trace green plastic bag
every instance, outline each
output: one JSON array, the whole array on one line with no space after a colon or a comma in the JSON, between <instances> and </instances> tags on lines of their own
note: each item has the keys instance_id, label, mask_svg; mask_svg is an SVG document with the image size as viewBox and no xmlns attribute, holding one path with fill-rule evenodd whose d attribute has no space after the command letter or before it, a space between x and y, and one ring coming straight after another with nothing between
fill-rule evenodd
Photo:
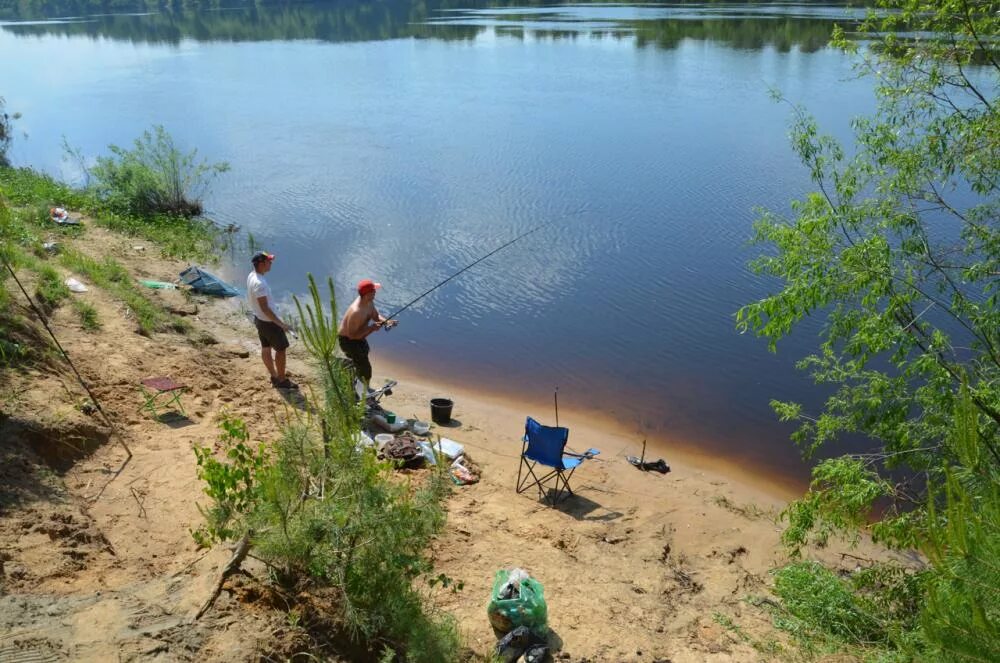
<instances>
[{"instance_id":1,"label":"green plastic bag","mask_svg":"<svg viewBox=\"0 0 1000 663\"><path fill-rule=\"evenodd\" d=\"M172 283L152 280L148 280L140 279L139 283L146 287L154 289L168 289L170 290L177 289L176 285Z\"/></svg>"},{"instance_id":2,"label":"green plastic bag","mask_svg":"<svg viewBox=\"0 0 1000 663\"><path fill-rule=\"evenodd\" d=\"M517 595L510 598L500 598L500 594L507 582L512 570L502 569L496 573L488 609L489 621L497 633L506 633L519 626L525 626L543 632L547 629L547 607L544 597L542 584L533 578L527 577L520 580Z\"/></svg>"}]
</instances>

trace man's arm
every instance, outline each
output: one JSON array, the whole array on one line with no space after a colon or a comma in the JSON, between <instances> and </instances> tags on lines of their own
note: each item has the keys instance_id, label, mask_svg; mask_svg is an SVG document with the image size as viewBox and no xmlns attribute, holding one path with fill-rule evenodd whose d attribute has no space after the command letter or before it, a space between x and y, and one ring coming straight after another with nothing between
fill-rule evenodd
<instances>
[{"instance_id":1,"label":"man's arm","mask_svg":"<svg viewBox=\"0 0 1000 663\"><path fill-rule=\"evenodd\" d=\"M258 306L259 304L261 310L268 319L276 324L285 331L289 330L289 326L282 321L280 319L272 310L269 305L267 296L262 296L257 298Z\"/></svg>"},{"instance_id":2,"label":"man's arm","mask_svg":"<svg viewBox=\"0 0 1000 663\"><path fill-rule=\"evenodd\" d=\"M394 327L399 322L383 317L373 306L372 311L371 318L376 324L370 329L374 331L384 326L387 329Z\"/></svg>"}]
</instances>

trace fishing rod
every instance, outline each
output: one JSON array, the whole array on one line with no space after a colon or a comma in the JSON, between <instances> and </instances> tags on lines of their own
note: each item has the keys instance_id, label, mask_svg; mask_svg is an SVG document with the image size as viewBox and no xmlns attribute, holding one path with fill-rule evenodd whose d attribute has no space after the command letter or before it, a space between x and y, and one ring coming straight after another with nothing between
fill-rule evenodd
<instances>
[{"instance_id":1,"label":"fishing rod","mask_svg":"<svg viewBox=\"0 0 1000 663\"><path fill-rule=\"evenodd\" d=\"M443 280L428 290L418 296L387 317L383 323L383 325L394 318L414 304L477 264L497 253L503 249L549 225L561 220L569 216L582 213L586 207L581 207L574 211L566 213L562 216L540 224L529 230L519 235L484 255Z\"/></svg>"}]
</instances>

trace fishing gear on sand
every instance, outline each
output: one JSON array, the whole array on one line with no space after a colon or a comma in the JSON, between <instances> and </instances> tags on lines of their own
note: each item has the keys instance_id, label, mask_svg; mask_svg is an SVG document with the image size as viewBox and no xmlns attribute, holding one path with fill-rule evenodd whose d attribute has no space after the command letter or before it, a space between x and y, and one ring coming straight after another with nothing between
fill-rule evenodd
<instances>
[{"instance_id":1,"label":"fishing gear on sand","mask_svg":"<svg viewBox=\"0 0 1000 663\"><path fill-rule=\"evenodd\" d=\"M567 213L561 217L542 223L510 240L477 259L451 275L410 301L390 315L381 324L387 331L393 327L388 323L411 306L469 269L507 247L547 226L555 223L569 216L578 214L583 212L585 208L581 207L574 211Z\"/></svg>"}]
</instances>

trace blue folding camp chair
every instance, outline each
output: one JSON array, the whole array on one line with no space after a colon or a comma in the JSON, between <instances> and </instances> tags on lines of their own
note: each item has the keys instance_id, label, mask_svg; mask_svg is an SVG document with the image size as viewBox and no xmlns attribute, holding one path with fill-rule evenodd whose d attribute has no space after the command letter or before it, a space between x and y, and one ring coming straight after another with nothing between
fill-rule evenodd
<instances>
[{"instance_id":1,"label":"blue folding camp chair","mask_svg":"<svg viewBox=\"0 0 1000 663\"><path fill-rule=\"evenodd\" d=\"M567 428L546 426L527 416L516 490L519 494L534 486L538 488L540 497L554 506L562 499L573 494L569 482L575 470L586 460L600 454L599 450L592 448L581 454L565 450L569 432ZM537 475L535 469L540 465L550 470L542 476L537 476L544 470L540 469ZM546 491L547 484L554 483L551 490Z\"/></svg>"}]
</instances>

